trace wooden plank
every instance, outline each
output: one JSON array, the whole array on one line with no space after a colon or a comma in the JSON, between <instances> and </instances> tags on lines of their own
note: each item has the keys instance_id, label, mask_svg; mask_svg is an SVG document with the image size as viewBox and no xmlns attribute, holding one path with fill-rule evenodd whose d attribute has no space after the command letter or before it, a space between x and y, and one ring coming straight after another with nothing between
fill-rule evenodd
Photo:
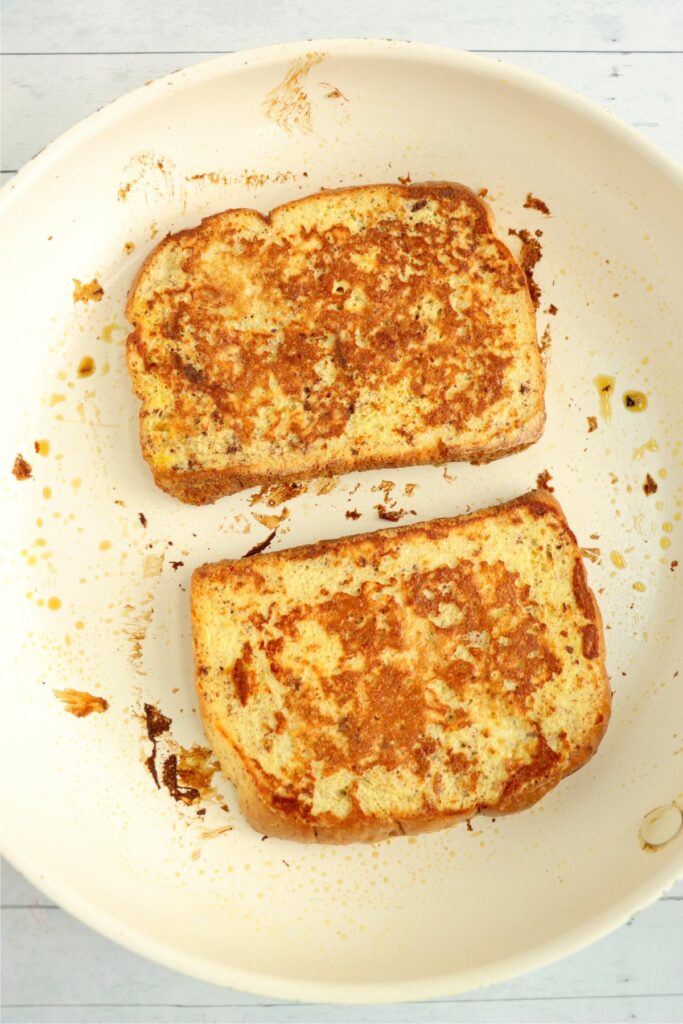
<instances>
[{"instance_id":1,"label":"wooden plank","mask_svg":"<svg viewBox=\"0 0 683 1024\"><path fill-rule=\"evenodd\" d=\"M8 57L4 59L4 109L5 123L2 171L16 170L62 132L102 105L151 79L204 59L208 54L194 53L181 56L174 55L40 56ZM531 54L498 53L493 56L548 77L573 89L633 124L675 158L683 160L683 125L680 115L680 96L683 89L683 60L679 55Z\"/></svg>"},{"instance_id":2,"label":"wooden plank","mask_svg":"<svg viewBox=\"0 0 683 1024\"><path fill-rule=\"evenodd\" d=\"M681 5L663 0L648 0L645 13L638 0L603 0L599 5L590 0L524 0L523 6L504 0L421 0L395 0L390 4L369 3L365 0L320 0L276 5L269 0L202 0L201 5L170 0L161 12L157 4L126 0L96 5L88 0L16 0L5 5L3 35L6 52L149 51L239 49L276 41L343 36L410 38L469 49L552 49L663 50L680 49L683 32Z\"/></svg>"},{"instance_id":3,"label":"wooden plank","mask_svg":"<svg viewBox=\"0 0 683 1024\"><path fill-rule=\"evenodd\" d=\"M53 1006L70 1007L100 1005L107 1006L260 1006L278 1002L202 983L146 961L90 931L60 909L15 908L3 910L3 994L5 1007ZM527 975L464 996L467 1003L535 999L606 999L623 995L683 997L681 938L683 926L683 901L662 900L641 913L633 922L578 954Z\"/></svg>"},{"instance_id":4,"label":"wooden plank","mask_svg":"<svg viewBox=\"0 0 683 1024\"><path fill-rule=\"evenodd\" d=\"M673 996L649 997L628 996L600 999L526 999L503 1001L406 1003L386 1006L274 1005L249 1007L219 1006L209 1007L158 1005L135 1006L19 1007L4 1006L3 1021L32 1024L79 1024L83 1022L141 1022L145 1024L161 1024L181 1021L185 1024L302 1024L356 1024L436 1024L466 1021L470 1024L489 1024L492 1020L515 1024L553 1021L562 1024L627 1021L645 1024L665 1024L683 1019L683 998Z\"/></svg>"}]
</instances>

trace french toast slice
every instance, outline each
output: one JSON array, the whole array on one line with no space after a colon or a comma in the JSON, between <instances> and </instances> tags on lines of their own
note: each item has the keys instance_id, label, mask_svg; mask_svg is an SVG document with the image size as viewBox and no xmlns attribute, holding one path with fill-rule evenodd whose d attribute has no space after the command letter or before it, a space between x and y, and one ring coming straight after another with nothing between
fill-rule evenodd
<instances>
[{"instance_id":1,"label":"french toast slice","mask_svg":"<svg viewBox=\"0 0 683 1024\"><path fill-rule=\"evenodd\" d=\"M166 237L145 261L128 297L127 316L133 326L127 342L127 363L140 404L141 449L159 486L184 501L200 505L247 487L369 468L461 460L482 463L527 446L540 436L544 422L544 372L537 341L534 310L523 271L493 230L488 206L468 188L453 183L387 184L326 191L279 206L266 217L251 209L234 209L206 218L199 226Z\"/></svg>"},{"instance_id":2,"label":"french toast slice","mask_svg":"<svg viewBox=\"0 0 683 1024\"><path fill-rule=\"evenodd\" d=\"M193 574L191 596L197 688L204 728L226 775L236 784L241 810L254 828L270 836L331 843L377 840L391 835L439 829L480 813L503 814L528 808L593 755L608 724L611 705L600 613L587 581L580 550L556 499L538 490L511 502L466 516L389 529L200 567Z\"/></svg>"}]
</instances>

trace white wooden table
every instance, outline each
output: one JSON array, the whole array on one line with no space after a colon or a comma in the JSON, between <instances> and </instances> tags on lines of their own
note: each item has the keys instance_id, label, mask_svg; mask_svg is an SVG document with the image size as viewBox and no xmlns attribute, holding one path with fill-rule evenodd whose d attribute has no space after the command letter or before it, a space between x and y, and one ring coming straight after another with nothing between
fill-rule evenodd
<instances>
[{"instance_id":1,"label":"white wooden table","mask_svg":"<svg viewBox=\"0 0 683 1024\"><path fill-rule=\"evenodd\" d=\"M683 5L680 0L381 0L248 0L103 0L4 0L2 183L53 138L99 106L145 81L218 53L274 42L312 37L365 36L409 38L483 52L557 80L631 122L677 160L683 161ZM448 1001L381 1007L335 1007L280 1003L197 982L145 961L91 932L38 892L7 864L2 865L2 1000L4 1021L234 1021L683 1021L683 882L612 936L562 962L513 981Z\"/></svg>"}]
</instances>

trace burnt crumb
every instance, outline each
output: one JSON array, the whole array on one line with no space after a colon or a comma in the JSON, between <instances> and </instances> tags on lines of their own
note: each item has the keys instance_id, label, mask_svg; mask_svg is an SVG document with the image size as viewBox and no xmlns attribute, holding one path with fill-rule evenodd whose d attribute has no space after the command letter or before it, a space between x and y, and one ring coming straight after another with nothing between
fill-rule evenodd
<instances>
[{"instance_id":1,"label":"burnt crumb","mask_svg":"<svg viewBox=\"0 0 683 1024\"><path fill-rule=\"evenodd\" d=\"M542 355L546 353L550 347L552 340L551 334L548 325L544 329L541 339L539 343L539 350Z\"/></svg>"},{"instance_id":2,"label":"burnt crumb","mask_svg":"<svg viewBox=\"0 0 683 1024\"><path fill-rule=\"evenodd\" d=\"M591 415L587 417L588 428L588 432L590 433L596 430L598 425L596 417Z\"/></svg>"},{"instance_id":3,"label":"burnt crumb","mask_svg":"<svg viewBox=\"0 0 683 1024\"><path fill-rule=\"evenodd\" d=\"M384 504L379 504L374 506L380 519L391 522L398 522L407 512L403 509L388 509Z\"/></svg>"},{"instance_id":4,"label":"burnt crumb","mask_svg":"<svg viewBox=\"0 0 683 1024\"><path fill-rule=\"evenodd\" d=\"M648 496L652 494L657 492L658 488L658 484L651 475L652 474L647 473L645 480L643 484L643 489L644 493Z\"/></svg>"},{"instance_id":5,"label":"burnt crumb","mask_svg":"<svg viewBox=\"0 0 683 1024\"><path fill-rule=\"evenodd\" d=\"M32 477L32 466L25 460L21 454L17 454L12 469L12 473L18 481L23 481Z\"/></svg>"},{"instance_id":6,"label":"burnt crumb","mask_svg":"<svg viewBox=\"0 0 683 1024\"><path fill-rule=\"evenodd\" d=\"M539 489L543 489L551 493L554 493L554 487L550 483L552 476L548 470L544 469L537 477L537 486Z\"/></svg>"},{"instance_id":7,"label":"burnt crumb","mask_svg":"<svg viewBox=\"0 0 683 1024\"><path fill-rule=\"evenodd\" d=\"M485 198L488 194L488 188L484 187L480 189L479 190L477 194L480 198Z\"/></svg>"},{"instance_id":8,"label":"burnt crumb","mask_svg":"<svg viewBox=\"0 0 683 1024\"><path fill-rule=\"evenodd\" d=\"M405 185L410 184L412 180L410 174L408 173L407 175L403 176L398 176L398 180L401 184Z\"/></svg>"},{"instance_id":9,"label":"burnt crumb","mask_svg":"<svg viewBox=\"0 0 683 1024\"><path fill-rule=\"evenodd\" d=\"M206 808L200 808L196 810L196 815L202 817L206 815Z\"/></svg>"},{"instance_id":10,"label":"burnt crumb","mask_svg":"<svg viewBox=\"0 0 683 1024\"><path fill-rule=\"evenodd\" d=\"M524 208L537 210L546 216L550 216L550 210L548 206L544 201L530 193L528 193L524 204Z\"/></svg>"},{"instance_id":11,"label":"burnt crumb","mask_svg":"<svg viewBox=\"0 0 683 1024\"><path fill-rule=\"evenodd\" d=\"M157 742L160 736L169 731L172 723L171 719L161 713L153 704L144 703L144 712L148 737L152 744L152 752L145 761L145 763L156 784L157 788L160 788L160 784L156 764Z\"/></svg>"},{"instance_id":12,"label":"burnt crumb","mask_svg":"<svg viewBox=\"0 0 683 1024\"><path fill-rule=\"evenodd\" d=\"M467 819L466 823L466 827L468 832L474 832L473 827L470 819Z\"/></svg>"},{"instance_id":13,"label":"burnt crumb","mask_svg":"<svg viewBox=\"0 0 683 1024\"><path fill-rule=\"evenodd\" d=\"M224 803L224 804L221 805L221 810L222 810L227 813L229 813L229 809L228 805Z\"/></svg>"},{"instance_id":14,"label":"burnt crumb","mask_svg":"<svg viewBox=\"0 0 683 1024\"><path fill-rule=\"evenodd\" d=\"M540 288L534 278L534 269L542 256L542 248L537 236L533 237L529 231L525 229L518 230L510 228L508 234L519 238L522 245L519 261L525 276L531 299L535 309L539 306L541 294Z\"/></svg>"},{"instance_id":15,"label":"burnt crumb","mask_svg":"<svg viewBox=\"0 0 683 1024\"><path fill-rule=\"evenodd\" d=\"M73 301L86 303L91 301L100 302L104 295L104 289L95 277L90 282L84 283L77 278L73 278Z\"/></svg>"},{"instance_id":16,"label":"burnt crumb","mask_svg":"<svg viewBox=\"0 0 683 1024\"><path fill-rule=\"evenodd\" d=\"M354 509L350 509L345 512L345 518L352 520L357 520L361 517L361 513Z\"/></svg>"},{"instance_id":17,"label":"burnt crumb","mask_svg":"<svg viewBox=\"0 0 683 1024\"><path fill-rule=\"evenodd\" d=\"M267 835L263 835L261 838L261 840L262 842L267 840L270 837Z\"/></svg>"},{"instance_id":18,"label":"burnt crumb","mask_svg":"<svg viewBox=\"0 0 683 1024\"><path fill-rule=\"evenodd\" d=\"M555 316L558 311L558 307L552 303L546 308L545 312L550 315Z\"/></svg>"},{"instance_id":19,"label":"burnt crumb","mask_svg":"<svg viewBox=\"0 0 683 1024\"><path fill-rule=\"evenodd\" d=\"M138 512L138 518L143 528L147 527L148 523L147 519L144 513L140 512L139 514Z\"/></svg>"},{"instance_id":20,"label":"burnt crumb","mask_svg":"<svg viewBox=\"0 0 683 1024\"><path fill-rule=\"evenodd\" d=\"M529 385L525 383L521 383L519 388L520 394L524 394L528 393L529 389Z\"/></svg>"},{"instance_id":21,"label":"burnt crumb","mask_svg":"<svg viewBox=\"0 0 683 1024\"><path fill-rule=\"evenodd\" d=\"M181 787L178 781L178 759L176 754L170 754L164 761L162 769L162 781L164 785L175 800L188 804L193 803L200 798L200 791L194 787Z\"/></svg>"},{"instance_id":22,"label":"burnt crumb","mask_svg":"<svg viewBox=\"0 0 683 1024\"><path fill-rule=\"evenodd\" d=\"M86 692L72 689L53 690L56 697L61 700L67 711L76 717L81 718L86 717L93 713L102 713L109 709L109 702L103 698Z\"/></svg>"},{"instance_id":23,"label":"burnt crumb","mask_svg":"<svg viewBox=\"0 0 683 1024\"><path fill-rule=\"evenodd\" d=\"M184 562L179 560L175 560L177 561L170 561L170 564L173 569L176 570L179 568L184 566Z\"/></svg>"},{"instance_id":24,"label":"burnt crumb","mask_svg":"<svg viewBox=\"0 0 683 1024\"><path fill-rule=\"evenodd\" d=\"M290 864L284 859L282 859L282 863L288 868L290 867Z\"/></svg>"},{"instance_id":25,"label":"burnt crumb","mask_svg":"<svg viewBox=\"0 0 683 1024\"><path fill-rule=\"evenodd\" d=\"M671 561L670 566L670 571L673 572L677 568L679 563L678 560L675 559Z\"/></svg>"},{"instance_id":26,"label":"burnt crumb","mask_svg":"<svg viewBox=\"0 0 683 1024\"><path fill-rule=\"evenodd\" d=\"M255 545L242 556L244 558L256 555L260 553L269 547L276 535L276 530L274 530L262 541Z\"/></svg>"},{"instance_id":27,"label":"burnt crumb","mask_svg":"<svg viewBox=\"0 0 683 1024\"><path fill-rule=\"evenodd\" d=\"M125 507L125 504L123 500L119 499L114 499L114 504L119 506L121 507Z\"/></svg>"},{"instance_id":28,"label":"burnt crumb","mask_svg":"<svg viewBox=\"0 0 683 1024\"><path fill-rule=\"evenodd\" d=\"M416 212L424 208L427 204L426 200L422 199L417 201L411 205L411 211Z\"/></svg>"}]
</instances>

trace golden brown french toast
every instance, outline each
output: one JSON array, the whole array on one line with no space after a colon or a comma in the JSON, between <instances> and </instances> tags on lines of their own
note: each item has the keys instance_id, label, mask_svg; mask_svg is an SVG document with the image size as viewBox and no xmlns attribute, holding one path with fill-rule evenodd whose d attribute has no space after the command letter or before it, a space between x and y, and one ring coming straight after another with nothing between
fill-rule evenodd
<instances>
[{"instance_id":1,"label":"golden brown french toast","mask_svg":"<svg viewBox=\"0 0 683 1024\"><path fill-rule=\"evenodd\" d=\"M159 486L186 502L202 504L246 487L368 468L460 460L484 462L528 445L540 436L544 422L544 373L537 342L534 312L523 271L492 229L488 208L472 191L457 183L367 186L322 192L278 207L267 216L248 209L229 210L206 219L197 227L166 237L145 262L130 293L126 314L133 326L127 345L128 367L139 399L141 448Z\"/></svg>"},{"instance_id":2,"label":"golden brown french toast","mask_svg":"<svg viewBox=\"0 0 683 1024\"><path fill-rule=\"evenodd\" d=\"M481 813L500 814L526 809L593 755L608 724L611 703L600 614L588 584L580 550L556 499L538 490L506 504L461 517L407 526L201 567L194 572L191 597L197 685L204 728L226 774L236 785L242 810L253 827L269 835L308 841L341 843L437 829Z\"/></svg>"}]
</instances>

